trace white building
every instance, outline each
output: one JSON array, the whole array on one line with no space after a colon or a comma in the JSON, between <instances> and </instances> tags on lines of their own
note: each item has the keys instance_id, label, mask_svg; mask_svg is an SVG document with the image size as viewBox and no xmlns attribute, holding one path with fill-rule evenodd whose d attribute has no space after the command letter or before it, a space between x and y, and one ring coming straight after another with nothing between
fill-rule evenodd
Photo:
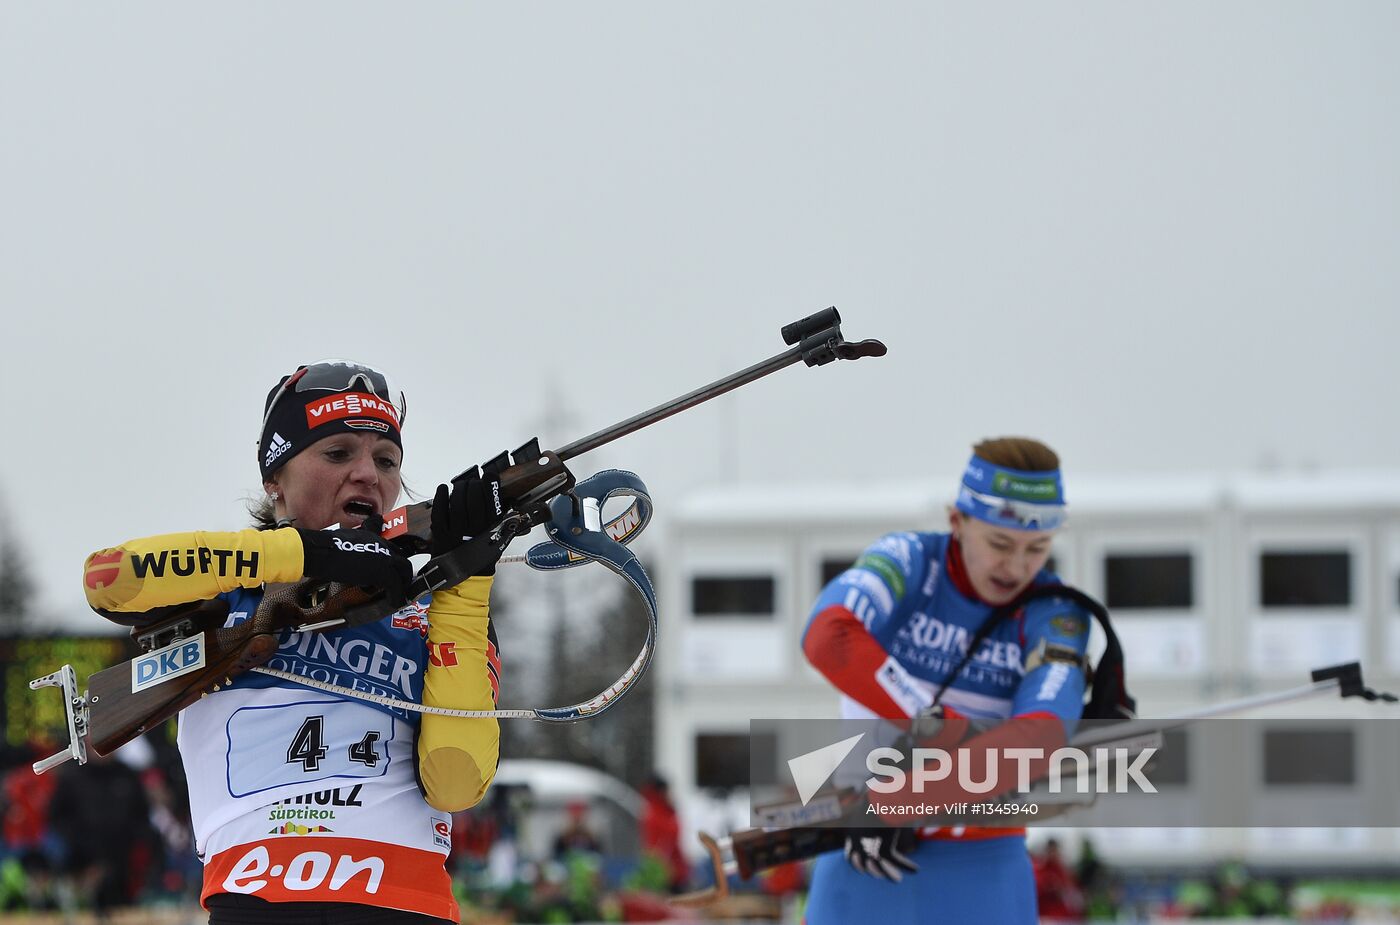
<instances>
[{"instance_id":1,"label":"white building","mask_svg":"<svg viewBox=\"0 0 1400 925\"><path fill-rule=\"evenodd\" d=\"M1400 691L1400 471L1323 474L1113 478L1076 477L1066 486L1072 515L1052 554L1060 576L1108 604L1126 653L1129 682L1143 716L1164 716L1214 702L1307 683L1310 668L1360 659L1371 687ZM799 640L818 590L875 538L889 530L944 529L953 485L907 483L749 485L698 491L670 510L660 556L661 635L657 661L657 764L685 805L697 805L708 788L741 786L746 780L750 718L815 718L836 716L836 693L803 659ZM1101 841L1118 854L1150 859L1223 853L1283 861L1332 860L1360 863L1400 856L1400 839L1393 830L1155 830L1104 830ZM1295 807L1320 806L1358 791L1400 806L1400 755L1374 754L1371 748L1344 765L1329 784L1241 783L1234 794L1276 818ZM1300 703L1259 716L1383 716L1400 719L1400 709L1325 698ZM1243 747L1262 753L1264 731Z\"/></svg>"}]
</instances>

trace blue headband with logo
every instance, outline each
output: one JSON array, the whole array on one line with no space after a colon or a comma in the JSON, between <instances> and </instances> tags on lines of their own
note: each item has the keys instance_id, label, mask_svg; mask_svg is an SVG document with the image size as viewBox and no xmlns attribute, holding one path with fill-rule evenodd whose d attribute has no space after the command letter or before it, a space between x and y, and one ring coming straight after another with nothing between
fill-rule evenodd
<instances>
[{"instance_id":1,"label":"blue headband with logo","mask_svg":"<svg viewBox=\"0 0 1400 925\"><path fill-rule=\"evenodd\" d=\"M1066 521L1066 509L1060 470L1033 472L1002 467L974 455L967 465L955 506L957 510L982 521L998 526L1022 530L1054 530Z\"/></svg>"}]
</instances>

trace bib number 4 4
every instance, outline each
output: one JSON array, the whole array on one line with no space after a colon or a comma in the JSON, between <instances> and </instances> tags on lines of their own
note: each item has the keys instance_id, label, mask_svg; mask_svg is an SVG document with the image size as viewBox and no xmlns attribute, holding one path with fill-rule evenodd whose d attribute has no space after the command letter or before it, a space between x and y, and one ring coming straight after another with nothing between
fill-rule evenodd
<instances>
[{"instance_id":1,"label":"bib number 4 4","mask_svg":"<svg viewBox=\"0 0 1400 925\"><path fill-rule=\"evenodd\" d=\"M383 777L393 771L396 756L408 757L410 742L396 742L399 720L388 714L354 702L317 699L270 705L248 705L235 710L227 722L229 760L226 769L229 796L237 799L285 787L305 788L309 784L335 778L358 780ZM273 752L273 761L256 760L256 754L265 755L269 742L281 750Z\"/></svg>"},{"instance_id":2,"label":"bib number 4 4","mask_svg":"<svg viewBox=\"0 0 1400 925\"><path fill-rule=\"evenodd\" d=\"M319 772L322 763L329 751L325 744L325 720L323 715L313 715L305 718L295 734L287 750L286 764L299 764L304 772ZM381 732L370 730L358 741L348 746L347 760L372 769L382 760L376 746L381 738Z\"/></svg>"}]
</instances>

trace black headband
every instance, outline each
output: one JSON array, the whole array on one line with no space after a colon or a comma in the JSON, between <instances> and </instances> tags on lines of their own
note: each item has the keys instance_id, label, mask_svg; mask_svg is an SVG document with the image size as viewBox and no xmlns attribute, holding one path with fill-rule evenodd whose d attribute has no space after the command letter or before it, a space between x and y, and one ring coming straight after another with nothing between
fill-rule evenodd
<instances>
[{"instance_id":1,"label":"black headband","mask_svg":"<svg viewBox=\"0 0 1400 925\"><path fill-rule=\"evenodd\" d=\"M265 416L258 449L258 458L262 478L266 480L292 457L318 440L340 433L378 433L402 448L401 429L404 407L402 393L395 394L383 374L369 367L338 361L328 361L298 368L297 373L283 377L269 393L265 405Z\"/></svg>"}]
</instances>

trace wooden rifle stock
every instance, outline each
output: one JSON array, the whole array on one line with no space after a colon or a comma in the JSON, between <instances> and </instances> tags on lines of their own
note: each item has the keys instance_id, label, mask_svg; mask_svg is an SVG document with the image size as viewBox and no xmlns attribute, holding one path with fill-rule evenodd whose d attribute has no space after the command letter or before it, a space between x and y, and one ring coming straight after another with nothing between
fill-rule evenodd
<instances>
[{"instance_id":1,"label":"wooden rifle stock","mask_svg":"<svg viewBox=\"0 0 1400 925\"><path fill-rule=\"evenodd\" d=\"M268 585L260 606L250 618L227 627L228 605L220 600L206 601L167 612L158 623L132 630L144 655L91 675L88 680L88 745L103 757L245 672L270 660L277 650L279 631L305 629L324 623L340 623L348 614L363 610L392 612L396 607L385 606L382 592L308 579L299 583ZM138 684L137 669L144 659L197 642L201 645L203 663L199 668L147 686Z\"/></svg>"},{"instance_id":2,"label":"wooden rifle stock","mask_svg":"<svg viewBox=\"0 0 1400 925\"><path fill-rule=\"evenodd\" d=\"M843 849L849 832L838 828L809 827L781 830L781 835L761 830L743 830L732 834L731 840L737 875L747 881L756 873L788 862L805 860L827 852Z\"/></svg>"},{"instance_id":3,"label":"wooden rifle stock","mask_svg":"<svg viewBox=\"0 0 1400 925\"><path fill-rule=\"evenodd\" d=\"M721 901L729 895L728 878L735 874L742 880L748 880L756 873L786 863L804 860L844 848L848 831L838 828L805 827L768 831L760 829L740 830L719 840L702 831L698 835L713 867L714 886L677 896L670 900L673 905L685 907L702 907Z\"/></svg>"}]
</instances>

